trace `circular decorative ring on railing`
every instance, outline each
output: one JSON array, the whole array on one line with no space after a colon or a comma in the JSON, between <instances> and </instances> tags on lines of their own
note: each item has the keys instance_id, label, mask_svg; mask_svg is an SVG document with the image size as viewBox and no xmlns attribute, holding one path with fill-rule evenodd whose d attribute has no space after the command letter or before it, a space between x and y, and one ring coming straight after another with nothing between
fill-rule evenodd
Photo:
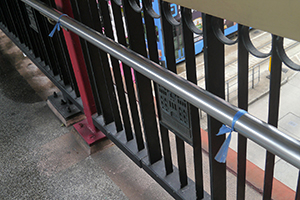
<instances>
[{"instance_id":1,"label":"circular decorative ring on railing","mask_svg":"<svg viewBox=\"0 0 300 200\"><path fill-rule=\"evenodd\" d=\"M281 61L290 68L297 71L300 71L300 65L298 64L297 64L290 59L287 55L284 49L283 44L283 38L278 36L277 37L275 41L275 45L276 51Z\"/></svg>"},{"instance_id":2,"label":"circular decorative ring on railing","mask_svg":"<svg viewBox=\"0 0 300 200\"><path fill-rule=\"evenodd\" d=\"M170 4L166 2L163 1L162 4L162 11L164 14L167 20L171 25L175 26L179 26L180 24L181 23L177 21L172 15L170 9Z\"/></svg>"},{"instance_id":3,"label":"circular decorative ring on railing","mask_svg":"<svg viewBox=\"0 0 300 200\"><path fill-rule=\"evenodd\" d=\"M137 12L138 13L139 13L143 10L142 9L137 3L135 0L128 0L129 3L133 10Z\"/></svg>"},{"instance_id":4,"label":"circular decorative ring on railing","mask_svg":"<svg viewBox=\"0 0 300 200\"><path fill-rule=\"evenodd\" d=\"M248 51L249 52L254 56L260 58L265 58L271 55L272 51L272 48L269 53L265 53L261 52L255 47L251 41L249 34L249 28L245 26L243 26L241 30L242 35L239 35L239 38L242 38L243 44L244 42L245 47Z\"/></svg>"},{"instance_id":5,"label":"circular decorative ring on railing","mask_svg":"<svg viewBox=\"0 0 300 200\"><path fill-rule=\"evenodd\" d=\"M214 17L213 16L211 21L212 23L212 28L214 33L219 41L224 44L228 45L232 45L238 42L238 37L236 40L232 40L226 37L220 27L224 26L224 25L223 21L217 20L219 18Z\"/></svg>"},{"instance_id":6,"label":"circular decorative ring on railing","mask_svg":"<svg viewBox=\"0 0 300 200\"><path fill-rule=\"evenodd\" d=\"M118 6L122 6L122 1L120 0L113 0Z\"/></svg>"},{"instance_id":7,"label":"circular decorative ring on railing","mask_svg":"<svg viewBox=\"0 0 300 200\"><path fill-rule=\"evenodd\" d=\"M143 0L143 4L145 9L149 15L153 18L160 18L160 15L155 12L152 6L152 0Z\"/></svg>"},{"instance_id":8,"label":"circular decorative ring on railing","mask_svg":"<svg viewBox=\"0 0 300 200\"><path fill-rule=\"evenodd\" d=\"M191 9L185 8L186 7L181 7L182 11L182 17L185 21L185 22L190 30L194 33L197 34L201 35L203 34L202 30L201 30L195 26L194 21L193 23Z\"/></svg>"}]
</instances>

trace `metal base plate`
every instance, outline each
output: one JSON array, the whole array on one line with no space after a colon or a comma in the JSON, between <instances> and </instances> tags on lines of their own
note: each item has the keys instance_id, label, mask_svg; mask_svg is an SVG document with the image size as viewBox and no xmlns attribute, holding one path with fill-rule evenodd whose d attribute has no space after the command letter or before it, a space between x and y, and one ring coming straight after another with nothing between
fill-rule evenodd
<instances>
[{"instance_id":1,"label":"metal base plate","mask_svg":"<svg viewBox=\"0 0 300 200\"><path fill-rule=\"evenodd\" d=\"M95 132L94 132L89 128L88 124L87 119L84 120L75 124L74 127L84 140L87 144L91 146L93 144L102 139L106 137L102 132L98 130Z\"/></svg>"},{"instance_id":2,"label":"metal base plate","mask_svg":"<svg viewBox=\"0 0 300 200\"><path fill-rule=\"evenodd\" d=\"M57 93L48 97L49 102L53 105L53 106L60 114L63 118L67 120L74 117L79 114L81 114L80 110L73 104L69 104L64 101L63 97L61 92Z\"/></svg>"}]
</instances>

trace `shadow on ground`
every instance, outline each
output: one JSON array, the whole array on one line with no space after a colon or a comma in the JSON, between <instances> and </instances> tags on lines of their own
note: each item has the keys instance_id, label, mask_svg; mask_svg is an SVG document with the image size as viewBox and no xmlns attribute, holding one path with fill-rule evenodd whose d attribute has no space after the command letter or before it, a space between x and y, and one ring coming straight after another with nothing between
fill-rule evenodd
<instances>
[{"instance_id":1,"label":"shadow on ground","mask_svg":"<svg viewBox=\"0 0 300 200\"><path fill-rule=\"evenodd\" d=\"M0 51L0 90L2 90L2 94L9 99L10 99L15 102L29 103L33 103L37 102L42 101L42 100L30 86L27 82L19 73L16 69L14 65L15 64L15 60L13 58L6 54L1 50Z\"/></svg>"}]
</instances>

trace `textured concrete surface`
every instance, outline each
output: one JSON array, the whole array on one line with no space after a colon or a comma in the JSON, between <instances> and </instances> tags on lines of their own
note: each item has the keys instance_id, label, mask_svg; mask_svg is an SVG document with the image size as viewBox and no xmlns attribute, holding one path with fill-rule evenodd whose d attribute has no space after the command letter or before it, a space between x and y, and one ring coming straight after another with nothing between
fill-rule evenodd
<instances>
[{"instance_id":1,"label":"textured concrete surface","mask_svg":"<svg viewBox=\"0 0 300 200\"><path fill-rule=\"evenodd\" d=\"M124 193L129 199L136 200L141 200L139 199L148 200L164 200L173 199L170 195L155 182L144 170L140 168L127 157L119 148L114 145L114 146L98 152L92 155L94 162L98 164L106 173L113 181L116 185L120 187Z\"/></svg>"},{"instance_id":2,"label":"textured concrete surface","mask_svg":"<svg viewBox=\"0 0 300 200\"><path fill-rule=\"evenodd\" d=\"M1 122L0 131L0 199L126 199L143 199L147 200L174 199L149 176L108 140L103 141L104 146L100 151L90 157L75 138L73 127L66 128L52 112L46 104L47 95L51 95L56 89L53 85L28 59L23 57L22 53L0 30L0 118Z\"/></svg>"},{"instance_id":3,"label":"textured concrete surface","mask_svg":"<svg viewBox=\"0 0 300 200\"><path fill-rule=\"evenodd\" d=\"M86 154L81 150L79 145L71 137L70 128L62 127L60 122L50 110L44 101L36 93L12 65L14 62L11 57L0 53L0 119L1 123L0 130L0 199L127 199L123 192L117 187L101 168Z\"/></svg>"},{"instance_id":4,"label":"textured concrete surface","mask_svg":"<svg viewBox=\"0 0 300 200\"><path fill-rule=\"evenodd\" d=\"M21 75L26 81L34 91L34 93L41 97L44 100L46 100L48 96L52 95L54 91L59 91L54 85L31 61L31 60L24 56L24 55L17 46L14 45L12 41L7 38L5 34L0 30L0 48L2 57L2 61L1 65L4 71L0 75L4 77L0 80L1 81L9 82L19 81L11 78L13 77L8 77L8 80L2 79L6 76L9 76L9 74L4 72L10 69L4 69L5 64L9 63L14 66L18 73L14 75ZM16 83L16 84L6 84L13 88L15 87L20 87L20 84ZM22 89L26 90L27 88ZM34 98L29 98L32 99ZM33 100L28 100L31 101Z\"/></svg>"}]
</instances>

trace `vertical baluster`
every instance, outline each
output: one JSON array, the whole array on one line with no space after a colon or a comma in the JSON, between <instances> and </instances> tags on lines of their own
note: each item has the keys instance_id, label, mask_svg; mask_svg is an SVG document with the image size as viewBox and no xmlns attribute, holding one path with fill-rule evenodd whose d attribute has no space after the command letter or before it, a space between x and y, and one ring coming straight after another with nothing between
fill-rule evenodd
<instances>
[{"instance_id":1,"label":"vertical baluster","mask_svg":"<svg viewBox=\"0 0 300 200\"><path fill-rule=\"evenodd\" d=\"M64 83L67 84L69 83L68 78L67 78L65 73L62 73L62 71L60 69L56 54L54 50L53 44L51 38L48 36L51 31L50 26L49 28L47 19L38 12L35 12L36 17L38 25L38 29L40 37L41 42L42 40L43 47L44 49L43 50L45 57L45 61L46 65L48 64L50 68L54 75L60 75L61 79L64 80Z\"/></svg>"},{"instance_id":2,"label":"vertical baluster","mask_svg":"<svg viewBox=\"0 0 300 200\"><path fill-rule=\"evenodd\" d=\"M224 63L224 45L218 40L213 32L212 27L212 16L203 13L204 52L205 68L206 90L224 99L225 97L225 92ZM212 199L226 199L226 164L218 163L214 158L219 150L223 142L224 142L225 136L216 136L222 124L218 121L212 117L208 116L208 125L209 147L210 172L211 188L211 195ZM224 20L218 19L223 22L218 23L222 25ZM223 26L219 27L223 30Z\"/></svg>"},{"instance_id":3,"label":"vertical baluster","mask_svg":"<svg viewBox=\"0 0 300 200\"><path fill-rule=\"evenodd\" d=\"M30 23L27 9L30 7L25 6L25 3L21 2L20 3L20 9L22 13L22 17L24 21L24 26L27 27L28 34L28 38L30 42L32 45L30 51L31 49L35 56L35 57L39 57L41 56L41 52L39 50L39 43L37 39L37 33L30 27Z\"/></svg>"},{"instance_id":4,"label":"vertical baluster","mask_svg":"<svg viewBox=\"0 0 300 200\"><path fill-rule=\"evenodd\" d=\"M124 125L127 141L131 140L133 139L133 135L129 116L127 104L126 100L124 87L121 74L119 61L115 58L111 56L112 68L113 66L114 77L116 84L119 100L121 110L123 119ZM109 9L107 2L102 1L102 3L100 0L100 5L103 18L105 34L108 38L114 39L113 31L111 21L112 20L110 16Z\"/></svg>"},{"instance_id":5,"label":"vertical baluster","mask_svg":"<svg viewBox=\"0 0 300 200\"><path fill-rule=\"evenodd\" d=\"M159 63L158 51L157 42L156 28L154 22L154 20L150 15L145 7L146 7L145 2L146 1L143 1L144 15L146 25L146 29L149 53L149 56L151 60L157 63ZM162 145L164 156L166 175L167 175L173 171L172 161L171 156L170 144L169 140L168 129L162 125L160 123L160 131L161 135ZM158 95L156 84L155 87L155 91L156 101L158 113L160 113L159 101L157 101L158 97L159 93Z\"/></svg>"},{"instance_id":6,"label":"vertical baluster","mask_svg":"<svg viewBox=\"0 0 300 200\"><path fill-rule=\"evenodd\" d=\"M76 97L80 97L79 89L77 84L75 76L71 62L68 51L66 43L63 32L62 31L60 32L56 32L53 37L53 42L55 50L57 53L58 59L61 67L65 68L66 72L67 71L70 81L71 86L74 91L76 95ZM55 0L48 0L47 4L54 8L56 7Z\"/></svg>"},{"instance_id":7,"label":"vertical baluster","mask_svg":"<svg viewBox=\"0 0 300 200\"><path fill-rule=\"evenodd\" d=\"M19 29L20 36L22 36L20 41L26 45L27 46L31 46L30 42L28 38L28 33L25 26L24 25L24 21L22 17L19 4L20 2L17 0L13 0L15 1L12 1L14 11L15 19L17 25L18 31Z\"/></svg>"},{"instance_id":8,"label":"vertical baluster","mask_svg":"<svg viewBox=\"0 0 300 200\"><path fill-rule=\"evenodd\" d=\"M10 0L2 0L0 5L2 6L0 7L4 9L2 10L6 19L7 24L6 25L9 31L13 33L15 36L19 38L18 32L16 26L15 22L10 9L9 8L9 4L8 2L12 1Z\"/></svg>"},{"instance_id":9,"label":"vertical baluster","mask_svg":"<svg viewBox=\"0 0 300 200\"><path fill-rule=\"evenodd\" d=\"M135 135L138 148L139 151L143 149L144 149L144 142L142 134L141 125L139 118L139 115L137 105L137 101L135 95L133 80L130 67L123 63L122 63L125 80L126 87L127 91L127 94L130 106L131 116L134 128ZM115 22L118 41L121 45L127 46L125 34L125 28L123 23L121 7L114 2L116 1L112 1L112 8L114 16Z\"/></svg>"},{"instance_id":10,"label":"vertical baluster","mask_svg":"<svg viewBox=\"0 0 300 200\"><path fill-rule=\"evenodd\" d=\"M5 19L5 16L2 10L3 8L1 1L0 3L0 22L5 26L7 26L7 23Z\"/></svg>"},{"instance_id":11,"label":"vertical baluster","mask_svg":"<svg viewBox=\"0 0 300 200\"><path fill-rule=\"evenodd\" d=\"M99 115L103 114L101 105L98 92L95 77L99 72L95 71L94 73L91 66L93 65L95 66L99 66L95 69L102 69L102 64L100 60L100 56L98 55L97 48L92 45L88 43L84 39L80 38L80 41L83 54L89 78L91 85L92 90L96 108L98 115ZM74 15L74 19L75 19L92 28L93 27L92 23L92 19L90 19L91 12L90 14L89 10L86 7L86 1L82 1L82 4L80 5L77 4L77 1L71 0L70 3L71 1L72 10ZM104 79L101 74L99 75L98 76L98 80L101 81L100 86L101 84L103 88L104 86L104 91L100 93L104 95L105 95L105 100L108 96L108 95L106 91L105 83ZM107 105L106 109L107 108L112 121L113 121L111 113L112 113L110 109L111 107L110 103L105 104L103 105ZM89 19L85 20L82 20L80 12L85 13L84 17ZM89 48L90 46L92 49L91 51ZM103 117L106 118L106 116Z\"/></svg>"},{"instance_id":12,"label":"vertical baluster","mask_svg":"<svg viewBox=\"0 0 300 200\"><path fill-rule=\"evenodd\" d=\"M24 35L25 45L30 49L32 49L32 44L30 40L28 29L30 27L26 26L24 19L23 12L22 14L21 5L20 7L21 2L17 0L15 1L16 5L16 8L18 13L19 19L18 19L20 22L20 27Z\"/></svg>"},{"instance_id":13,"label":"vertical baluster","mask_svg":"<svg viewBox=\"0 0 300 200\"><path fill-rule=\"evenodd\" d=\"M69 71L68 68L70 64L71 63L64 65L65 63L60 61L64 58L61 57L65 55L64 54L60 46L58 46L59 41L58 39L59 33L57 33L51 38L47 35L52 31L53 27L48 21L45 17L41 16L39 20L41 26L43 38L45 42L46 46L46 51L50 59L50 67L54 75L59 75L59 76L63 82L64 85L68 85L73 81ZM51 2L48 0L43 0L43 2L51 6Z\"/></svg>"},{"instance_id":14,"label":"vertical baluster","mask_svg":"<svg viewBox=\"0 0 300 200\"><path fill-rule=\"evenodd\" d=\"M68 85L70 84L73 89L75 84L77 86L76 82L74 85L75 78L74 75L70 69L71 67L71 62L67 52L66 51L64 45L64 41L62 41L61 36L62 38L61 33L57 32L56 33L52 38L48 37L48 35L51 31L53 28L46 19L43 20L45 32L45 36L48 41L48 45L49 45L47 50L49 53L51 57L51 54L54 58L52 59L55 60L55 64L53 70L54 75L58 74L59 76L63 81L64 85ZM55 4L50 0L44 0L44 3L49 4L47 5L52 6Z\"/></svg>"},{"instance_id":15,"label":"vertical baluster","mask_svg":"<svg viewBox=\"0 0 300 200\"><path fill-rule=\"evenodd\" d=\"M98 114L103 114L104 119L106 124L113 122L115 117L116 123L118 126L117 131L122 130L122 126L121 121L116 102L116 99L111 97L115 96L113 86L107 55L107 54L100 50L96 47L83 39L80 39L82 46L84 57L86 63L95 101ZM72 0L71 2L75 18L88 26L101 32L101 25L99 20L96 2L93 2L95 6L91 7L88 5L88 1L82 1ZM114 106L114 109L111 108Z\"/></svg>"},{"instance_id":16,"label":"vertical baluster","mask_svg":"<svg viewBox=\"0 0 300 200\"><path fill-rule=\"evenodd\" d=\"M162 7L165 6L168 8L161 0L160 8L162 9L160 10L161 16L162 26L164 42L164 47L162 47L165 51L166 61L167 59L169 63L170 61L170 65L166 65L168 69L176 73L176 68L172 67L176 66L174 53L175 51L174 47L173 28L171 24L167 21L165 13L163 11ZM173 167L171 155L170 145L169 134L167 130L163 130L161 134L162 134L162 141L163 145L164 157L166 172L168 174L172 172L173 172ZM172 64L173 61L173 65Z\"/></svg>"},{"instance_id":17,"label":"vertical baluster","mask_svg":"<svg viewBox=\"0 0 300 200\"><path fill-rule=\"evenodd\" d=\"M238 45L238 107L247 111L248 109L248 68L249 54L244 45L243 41L239 38ZM247 142L247 138L243 136L240 134L238 134L238 154L237 177L237 199L240 200L245 199L245 192L246 172L246 160ZM238 25L238 37L241 38L242 36L242 30L241 32L242 25Z\"/></svg>"},{"instance_id":18,"label":"vertical baluster","mask_svg":"<svg viewBox=\"0 0 300 200\"><path fill-rule=\"evenodd\" d=\"M46 46L43 37L41 33L41 27L39 23L39 17L43 17L37 11L33 9L30 10L32 10L33 18L35 19L37 31L38 32L34 31L34 36L36 36L32 39L36 40L36 41L38 48L38 53L40 57L42 62L44 62L45 66L49 65L50 61L50 60L47 53L46 52Z\"/></svg>"},{"instance_id":19,"label":"vertical baluster","mask_svg":"<svg viewBox=\"0 0 300 200\"><path fill-rule=\"evenodd\" d=\"M75 93L76 97L80 97L80 93L79 90L75 76L71 61L69 56L68 51L66 44L66 42L64 36L62 32L61 32L56 35L58 36L54 36L54 45L57 50L57 55L60 54L58 57L60 65L61 66L65 68L70 78L70 85L73 90Z\"/></svg>"},{"instance_id":20,"label":"vertical baluster","mask_svg":"<svg viewBox=\"0 0 300 200\"><path fill-rule=\"evenodd\" d=\"M179 174L181 186L181 188L185 187L188 183L187 178L187 173L186 162L184 141L177 136L176 137L176 145L177 149L178 163Z\"/></svg>"},{"instance_id":21,"label":"vertical baluster","mask_svg":"<svg viewBox=\"0 0 300 200\"><path fill-rule=\"evenodd\" d=\"M276 127L277 127L278 123L279 106L280 96L281 77L282 67L282 63L279 58L276 51L274 46L275 42L277 36L273 35L272 44L272 53L271 68L270 83L269 104L268 119L268 123ZM264 186L263 199L268 200L266 199L271 199L272 193L273 179L274 171L275 159L275 155L267 151L266 156L265 174L264 181ZM283 40L279 41L283 43Z\"/></svg>"},{"instance_id":22,"label":"vertical baluster","mask_svg":"<svg viewBox=\"0 0 300 200\"><path fill-rule=\"evenodd\" d=\"M152 164L158 161L162 158L161 151L158 134L158 130L156 120L153 97L152 92L151 81L140 73L136 72L135 71L135 75L140 106L141 111L141 115L143 123L145 136L146 137L148 154L149 158L149 162ZM147 57L146 44L145 45L144 31L141 14L134 11L127 0L123 1L126 23L128 27L129 40L131 49L145 57Z\"/></svg>"},{"instance_id":23,"label":"vertical baluster","mask_svg":"<svg viewBox=\"0 0 300 200\"><path fill-rule=\"evenodd\" d=\"M298 181L297 185L296 194L295 200L300 200L300 170L299 172Z\"/></svg>"},{"instance_id":24,"label":"vertical baluster","mask_svg":"<svg viewBox=\"0 0 300 200\"><path fill-rule=\"evenodd\" d=\"M18 33L20 43L27 43L25 32L21 23L22 21L21 17L20 19L20 14L18 10L18 1L16 0L10 0L12 1L8 1L8 5L11 12L12 16L14 20L14 23L16 27L16 30Z\"/></svg>"},{"instance_id":25,"label":"vertical baluster","mask_svg":"<svg viewBox=\"0 0 300 200\"><path fill-rule=\"evenodd\" d=\"M164 157L164 161L165 165L166 175L167 175L173 172L173 165L171 155L170 142L169 138L169 134L168 129L163 126L161 126L161 135L162 145Z\"/></svg>"},{"instance_id":26,"label":"vertical baluster","mask_svg":"<svg viewBox=\"0 0 300 200\"><path fill-rule=\"evenodd\" d=\"M199 109L192 105L190 105L190 114L192 131L193 139L194 166L195 175L196 193L197 199L202 199L204 194L203 193L203 179L202 156L202 152L200 122L199 113ZM184 39L184 52L185 56L186 66L187 79L193 83L197 85L197 75L195 55L194 38L193 32L189 29L188 24L188 19L184 17L183 9L185 9L186 14L191 11L187 9L182 7L181 6L182 12L183 35ZM190 23L194 23L191 20Z\"/></svg>"},{"instance_id":27,"label":"vertical baluster","mask_svg":"<svg viewBox=\"0 0 300 200\"><path fill-rule=\"evenodd\" d=\"M166 65L169 70L177 74L176 65L175 51L174 44L173 31L173 26L170 25L166 18L167 17L165 11L169 10L170 8L168 3L162 1L161 6L162 8L163 6L162 12L164 15L162 19L163 28L164 32L165 45ZM175 136L176 138L176 143L178 162L179 176L180 178L181 188L187 185L187 176L186 165L185 150L184 141L177 136Z\"/></svg>"}]
</instances>

